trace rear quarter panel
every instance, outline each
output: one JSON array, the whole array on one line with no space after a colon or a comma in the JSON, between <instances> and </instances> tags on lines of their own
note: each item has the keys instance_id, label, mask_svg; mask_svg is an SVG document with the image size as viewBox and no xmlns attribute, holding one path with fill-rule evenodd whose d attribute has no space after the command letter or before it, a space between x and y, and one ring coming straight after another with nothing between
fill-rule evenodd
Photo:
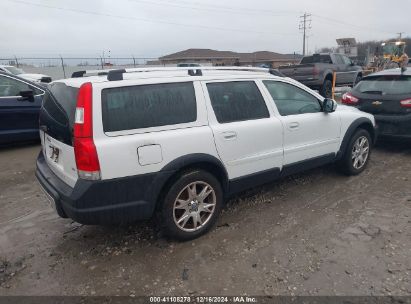
<instances>
[{"instance_id":1,"label":"rear quarter panel","mask_svg":"<svg viewBox=\"0 0 411 304\"><path fill-rule=\"evenodd\" d=\"M104 133L102 120L101 91L106 84L96 84L93 96L93 130L95 143L100 163L101 173L102 179L111 179L157 172L161 170L175 159L192 154L207 154L215 157L219 159L214 142L212 131L208 124L207 113L203 93L199 82L194 82L195 91L197 102L197 121L192 123L177 125L125 131L110 133ZM156 160L151 164L146 164L147 156L145 160L139 159L139 150L149 151L152 149L141 149L141 147L159 146L159 151L156 147ZM150 84L147 82L139 84Z\"/></svg>"}]
</instances>

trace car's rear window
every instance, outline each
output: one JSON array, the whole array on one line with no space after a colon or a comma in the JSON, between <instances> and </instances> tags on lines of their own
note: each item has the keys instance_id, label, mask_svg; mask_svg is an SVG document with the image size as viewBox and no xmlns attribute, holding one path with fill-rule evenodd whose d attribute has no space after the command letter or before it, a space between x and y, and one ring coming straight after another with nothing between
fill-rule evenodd
<instances>
[{"instance_id":1,"label":"car's rear window","mask_svg":"<svg viewBox=\"0 0 411 304\"><path fill-rule=\"evenodd\" d=\"M187 123L196 121L197 117L197 110L195 93L192 81L183 83L174 83L132 86L106 89L102 90L102 112L104 131L109 132L138 129Z\"/></svg>"},{"instance_id":2,"label":"car's rear window","mask_svg":"<svg viewBox=\"0 0 411 304\"><path fill-rule=\"evenodd\" d=\"M411 76L401 75L383 75L381 76L372 76L364 79L354 88L357 92L374 94L389 95L400 95L411 94Z\"/></svg>"},{"instance_id":3,"label":"car's rear window","mask_svg":"<svg viewBox=\"0 0 411 304\"><path fill-rule=\"evenodd\" d=\"M62 124L66 124L66 120L68 119L68 125L72 127L74 125L74 121L76 105L78 90L80 89L73 87L67 86L63 83L54 83L48 86L50 93L51 91L52 96L47 95L44 100L43 106L46 111L57 121Z\"/></svg>"},{"instance_id":4,"label":"car's rear window","mask_svg":"<svg viewBox=\"0 0 411 304\"><path fill-rule=\"evenodd\" d=\"M329 55L314 55L310 56L307 56L302 59L301 64L321 63L332 63L331 56Z\"/></svg>"}]
</instances>

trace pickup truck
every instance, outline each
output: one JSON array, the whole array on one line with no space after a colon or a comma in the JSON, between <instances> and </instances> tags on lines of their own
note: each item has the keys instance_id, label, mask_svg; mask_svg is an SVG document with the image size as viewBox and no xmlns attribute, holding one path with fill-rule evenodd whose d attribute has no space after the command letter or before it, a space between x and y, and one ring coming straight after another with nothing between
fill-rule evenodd
<instances>
[{"instance_id":1,"label":"pickup truck","mask_svg":"<svg viewBox=\"0 0 411 304\"><path fill-rule=\"evenodd\" d=\"M345 55L333 53L329 54L316 54L303 57L299 65L281 66L278 70L286 76L294 79L313 89L318 90L322 96L329 98L332 97L333 73L336 72L336 86L353 86L361 80L363 75L363 71L361 67L356 65Z\"/></svg>"}]
</instances>

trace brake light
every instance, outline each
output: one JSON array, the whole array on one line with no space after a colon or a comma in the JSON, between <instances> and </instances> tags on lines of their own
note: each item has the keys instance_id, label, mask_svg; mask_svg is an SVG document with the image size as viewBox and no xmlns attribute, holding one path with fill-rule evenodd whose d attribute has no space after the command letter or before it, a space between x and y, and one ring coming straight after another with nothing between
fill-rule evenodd
<instances>
[{"instance_id":1,"label":"brake light","mask_svg":"<svg viewBox=\"0 0 411 304\"><path fill-rule=\"evenodd\" d=\"M411 108L411 98L409 99L408 99L400 101L401 106L407 108Z\"/></svg>"},{"instance_id":2,"label":"brake light","mask_svg":"<svg viewBox=\"0 0 411 304\"><path fill-rule=\"evenodd\" d=\"M74 147L75 157L79 178L90 180L100 180L100 169L99 160L93 138L92 119L92 83L85 83L80 88L78 93L75 116L73 145Z\"/></svg>"},{"instance_id":3,"label":"brake light","mask_svg":"<svg viewBox=\"0 0 411 304\"><path fill-rule=\"evenodd\" d=\"M314 66L313 71L313 75L319 75L320 73L320 71L318 67Z\"/></svg>"},{"instance_id":4,"label":"brake light","mask_svg":"<svg viewBox=\"0 0 411 304\"><path fill-rule=\"evenodd\" d=\"M342 97L342 103L345 104L350 105L357 104L359 101L359 99L351 94L352 93L345 93Z\"/></svg>"}]
</instances>

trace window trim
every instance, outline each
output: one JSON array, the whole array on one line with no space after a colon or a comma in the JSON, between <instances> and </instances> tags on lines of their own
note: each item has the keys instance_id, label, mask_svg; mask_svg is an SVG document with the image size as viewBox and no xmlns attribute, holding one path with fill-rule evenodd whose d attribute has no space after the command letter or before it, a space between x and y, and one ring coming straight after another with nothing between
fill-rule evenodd
<instances>
[{"instance_id":1,"label":"window trim","mask_svg":"<svg viewBox=\"0 0 411 304\"><path fill-rule=\"evenodd\" d=\"M275 112L278 117L283 118L289 117L309 114L324 113L323 110L322 102L326 99L322 96L301 84L297 83L293 81L288 81L284 79L261 79L260 81L262 89L264 90L264 93L270 101L271 106L275 109ZM321 110L320 112L308 113L295 114L289 115L284 115L286 116L281 115L276 103L274 99L268 89L264 83L266 81L271 81L279 83L284 83L295 87L305 92L310 95L317 100L320 106Z\"/></svg>"},{"instance_id":2,"label":"window trim","mask_svg":"<svg viewBox=\"0 0 411 304\"><path fill-rule=\"evenodd\" d=\"M261 88L259 81L261 79L220 79L218 80L213 80L203 81L202 84L205 97L207 101L207 109L208 113L211 113L214 123L221 125L227 125L237 123L241 123L266 119L271 119L273 116L272 109L269 104L268 100L266 98L265 93ZM259 91L266 107L268 113L268 117L261 118L236 121L228 122L222 122L224 123L219 122L215 113L210 96L207 85L214 83L231 83L234 82L253 82L256 86L257 90Z\"/></svg>"},{"instance_id":3,"label":"window trim","mask_svg":"<svg viewBox=\"0 0 411 304\"><path fill-rule=\"evenodd\" d=\"M29 86L32 87L34 87L43 93L35 95L33 96L35 97L42 96L44 95L46 91L43 89L39 88L39 87L27 82L23 80L19 79L16 78L11 75L0 74L0 77L3 76L14 80L17 81L24 83ZM19 98L23 96L0 96L0 100L1 99Z\"/></svg>"}]
</instances>

